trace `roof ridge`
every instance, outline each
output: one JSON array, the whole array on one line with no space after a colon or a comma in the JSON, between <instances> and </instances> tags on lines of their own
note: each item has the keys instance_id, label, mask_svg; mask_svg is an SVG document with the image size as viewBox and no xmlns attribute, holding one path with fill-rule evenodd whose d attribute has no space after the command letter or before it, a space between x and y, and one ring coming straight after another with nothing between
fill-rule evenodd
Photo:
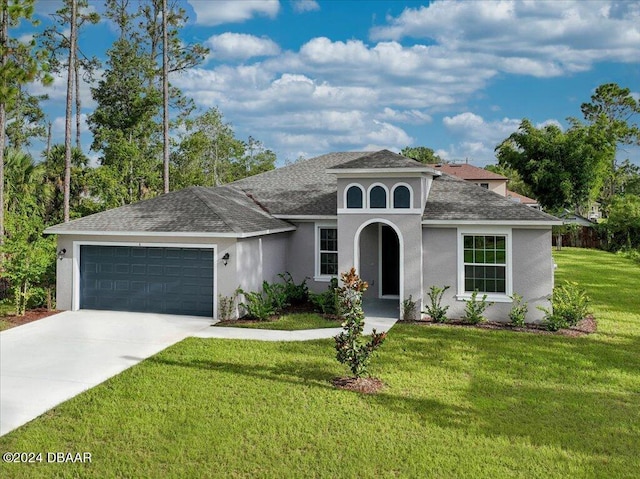
<instances>
[{"instance_id":1,"label":"roof ridge","mask_svg":"<svg viewBox=\"0 0 640 479\"><path fill-rule=\"evenodd\" d=\"M217 215L221 221L233 231L237 233L242 232L242 228L234 221L230 221L222 214L222 209L220 208L205 195L209 192L219 187L212 188L211 190L205 187L201 186L193 186L194 193L203 204Z\"/></svg>"}]
</instances>

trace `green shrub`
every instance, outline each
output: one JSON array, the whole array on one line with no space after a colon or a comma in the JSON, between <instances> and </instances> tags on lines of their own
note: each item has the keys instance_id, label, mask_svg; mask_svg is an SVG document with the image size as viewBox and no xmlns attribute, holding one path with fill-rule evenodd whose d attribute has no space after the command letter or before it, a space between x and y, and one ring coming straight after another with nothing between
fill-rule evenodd
<instances>
[{"instance_id":1,"label":"green shrub","mask_svg":"<svg viewBox=\"0 0 640 479\"><path fill-rule=\"evenodd\" d=\"M514 304L510 311L509 316L510 321L512 325L521 327L525 325L526 316L528 311L528 306L527 302L523 302L523 297L515 292L510 298L513 300Z\"/></svg>"},{"instance_id":2,"label":"green shrub","mask_svg":"<svg viewBox=\"0 0 640 479\"><path fill-rule=\"evenodd\" d=\"M387 336L385 332L377 333L375 328L369 341L363 342L362 335L364 324L364 313L362 307L362 296L368 286L366 282L362 281L356 273L354 267L350 271L341 275L344 286L338 289L340 304L339 308L344 319L343 326L344 331L335 337L336 357L339 362L347 365L355 377L359 378L368 373L368 366L372 353L381 346Z\"/></svg>"},{"instance_id":3,"label":"green shrub","mask_svg":"<svg viewBox=\"0 0 640 479\"><path fill-rule=\"evenodd\" d=\"M417 302L412 300L412 295L410 295L409 298L404 299L402 303L402 314L401 318L405 321L410 321L415 319L416 310L416 306Z\"/></svg>"},{"instance_id":4,"label":"green shrub","mask_svg":"<svg viewBox=\"0 0 640 479\"><path fill-rule=\"evenodd\" d=\"M278 275L284 282L285 293L288 303L292 305L297 305L306 303L309 299L309 291L306 283L308 278L305 278L302 283L296 285L291 274L287 272Z\"/></svg>"},{"instance_id":5,"label":"green shrub","mask_svg":"<svg viewBox=\"0 0 640 479\"><path fill-rule=\"evenodd\" d=\"M551 300L552 306L551 310L541 307L537 308L545 313L544 323L547 328L552 331L556 331L559 329L574 326L588 314L588 305L590 300L585 291L579 288L577 284L572 282L567 281L561 286L555 286Z\"/></svg>"},{"instance_id":6,"label":"green shrub","mask_svg":"<svg viewBox=\"0 0 640 479\"><path fill-rule=\"evenodd\" d=\"M471 324L478 324L487 320L483 315L485 311L492 303L486 301L487 296L485 293L479 301L477 298L478 291L474 291L472 294L470 299L466 302L464 320Z\"/></svg>"},{"instance_id":7,"label":"green shrub","mask_svg":"<svg viewBox=\"0 0 640 479\"><path fill-rule=\"evenodd\" d=\"M446 313L449 307L448 305L443 307L441 304L442 298L444 294L451 286L444 286L443 288L433 285L427 294L430 300L430 305L428 305L423 313L429 315L433 321L442 323L447 321Z\"/></svg>"},{"instance_id":8,"label":"green shrub","mask_svg":"<svg viewBox=\"0 0 640 479\"><path fill-rule=\"evenodd\" d=\"M337 292L338 286L338 282L337 278L331 278L327 291L317 294L313 293L309 293L309 298L315 309L317 311L327 315L334 315L338 314L338 306L339 300Z\"/></svg>"},{"instance_id":9,"label":"green shrub","mask_svg":"<svg viewBox=\"0 0 640 479\"><path fill-rule=\"evenodd\" d=\"M271 300L262 292L248 292L241 290L238 291L245 297L245 302L241 303L241 307L245 310L246 314L249 319L255 319L263 321L268 319L276 313Z\"/></svg>"},{"instance_id":10,"label":"green shrub","mask_svg":"<svg viewBox=\"0 0 640 479\"><path fill-rule=\"evenodd\" d=\"M287 300L287 296L286 289L285 285L281 283L270 283L266 281L263 281L263 291L266 296L266 300L270 303L275 313L279 313L283 311L289 304Z\"/></svg>"}]
</instances>

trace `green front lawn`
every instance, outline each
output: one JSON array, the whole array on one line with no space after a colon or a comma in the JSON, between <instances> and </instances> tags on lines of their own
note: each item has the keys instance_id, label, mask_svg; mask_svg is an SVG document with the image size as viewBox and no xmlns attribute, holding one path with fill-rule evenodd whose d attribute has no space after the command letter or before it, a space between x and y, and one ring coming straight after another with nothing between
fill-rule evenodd
<instances>
[{"instance_id":1,"label":"green front lawn","mask_svg":"<svg viewBox=\"0 0 640 479\"><path fill-rule=\"evenodd\" d=\"M341 321L335 320L327 319L316 313L294 313L290 314L286 314L274 320L264 321L246 321L242 320L228 321L221 323L217 323L216 326L260 329L277 330L285 330L289 331L300 330L326 328L337 328L341 327Z\"/></svg>"},{"instance_id":2,"label":"green front lawn","mask_svg":"<svg viewBox=\"0 0 640 479\"><path fill-rule=\"evenodd\" d=\"M403 324L395 325L372 365L372 371L387 384L381 393L370 396L334 389L328 381L347 372L334 359L333 340L290 343L188 339L70 401L0 439L0 451L47 451L92 452L92 464L1 464L0 477L164 477L431 477L614 478L637 477L640 463L640 268L629 260L603 252L566 250L556 255L558 280L571 279L583 285L594 299L593 309L600 322L599 333L577 338L464 328L441 328Z\"/></svg>"}]
</instances>

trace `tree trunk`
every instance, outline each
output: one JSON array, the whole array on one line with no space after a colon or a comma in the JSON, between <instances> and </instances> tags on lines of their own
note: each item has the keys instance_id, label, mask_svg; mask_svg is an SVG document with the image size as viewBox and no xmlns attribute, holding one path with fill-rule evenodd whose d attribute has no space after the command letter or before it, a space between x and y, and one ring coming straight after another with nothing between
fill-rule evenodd
<instances>
[{"instance_id":1,"label":"tree trunk","mask_svg":"<svg viewBox=\"0 0 640 479\"><path fill-rule=\"evenodd\" d=\"M80 86L79 73L80 65L77 60L78 42L77 33L76 31L74 49L76 60L74 65L75 85L75 109L76 131L76 146L79 151L82 151L81 144L81 107Z\"/></svg>"},{"instance_id":2,"label":"tree trunk","mask_svg":"<svg viewBox=\"0 0 640 479\"><path fill-rule=\"evenodd\" d=\"M6 113L6 106L3 98L0 98L0 245L4 244L4 160L5 133ZM8 36L8 6L7 2L2 2L0 10L0 45L6 45ZM7 63L8 53L4 49L0 60L0 69Z\"/></svg>"},{"instance_id":3,"label":"tree trunk","mask_svg":"<svg viewBox=\"0 0 640 479\"><path fill-rule=\"evenodd\" d=\"M162 72L163 94L163 160L164 182L164 193L169 193L169 108L168 103L169 99L168 76L168 43L167 20L167 4L166 0L162 0L162 19L163 41L163 50L162 55L163 59Z\"/></svg>"},{"instance_id":4,"label":"tree trunk","mask_svg":"<svg viewBox=\"0 0 640 479\"><path fill-rule=\"evenodd\" d=\"M72 149L71 142L71 125L73 112L72 108L74 88L75 56L76 33L77 23L77 0L71 0L70 38L69 43L68 75L67 82L66 110L65 133L65 160L64 183L64 223L68 222L70 218L70 186Z\"/></svg>"},{"instance_id":5,"label":"tree trunk","mask_svg":"<svg viewBox=\"0 0 640 479\"><path fill-rule=\"evenodd\" d=\"M47 141L46 148L46 158L49 159L50 154L51 150L52 134L52 123L50 120L48 123Z\"/></svg>"}]
</instances>

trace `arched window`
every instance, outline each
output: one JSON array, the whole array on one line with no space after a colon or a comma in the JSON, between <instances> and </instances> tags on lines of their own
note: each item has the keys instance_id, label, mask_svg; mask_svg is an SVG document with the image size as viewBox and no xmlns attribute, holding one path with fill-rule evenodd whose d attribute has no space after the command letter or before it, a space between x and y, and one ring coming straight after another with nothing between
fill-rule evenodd
<instances>
[{"instance_id":1,"label":"arched window","mask_svg":"<svg viewBox=\"0 0 640 479\"><path fill-rule=\"evenodd\" d=\"M370 190L369 197L369 208L387 208L387 197L386 190L381 186L375 186Z\"/></svg>"},{"instance_id":2,"label":"arched window","mask_svg":"<svg viewBox=\"0 0 640 479\"><path fill-rule=\"evenodd\" d=\"M410 208L410 204L411 196L409 188L403 185L399 185L394 189L393 194L393 208Z\"/></svg>"},{"instance_id":3,"label":"arched window","mask_svg":"<svg viewBox=\"0 0 640 479\"><path fill-rule=\"evenodd\" d=\"M347 191L346 198L347 208L363 208L363 193L362 189L358 186L350 186Z\"/></svg>"}]
</instances>

